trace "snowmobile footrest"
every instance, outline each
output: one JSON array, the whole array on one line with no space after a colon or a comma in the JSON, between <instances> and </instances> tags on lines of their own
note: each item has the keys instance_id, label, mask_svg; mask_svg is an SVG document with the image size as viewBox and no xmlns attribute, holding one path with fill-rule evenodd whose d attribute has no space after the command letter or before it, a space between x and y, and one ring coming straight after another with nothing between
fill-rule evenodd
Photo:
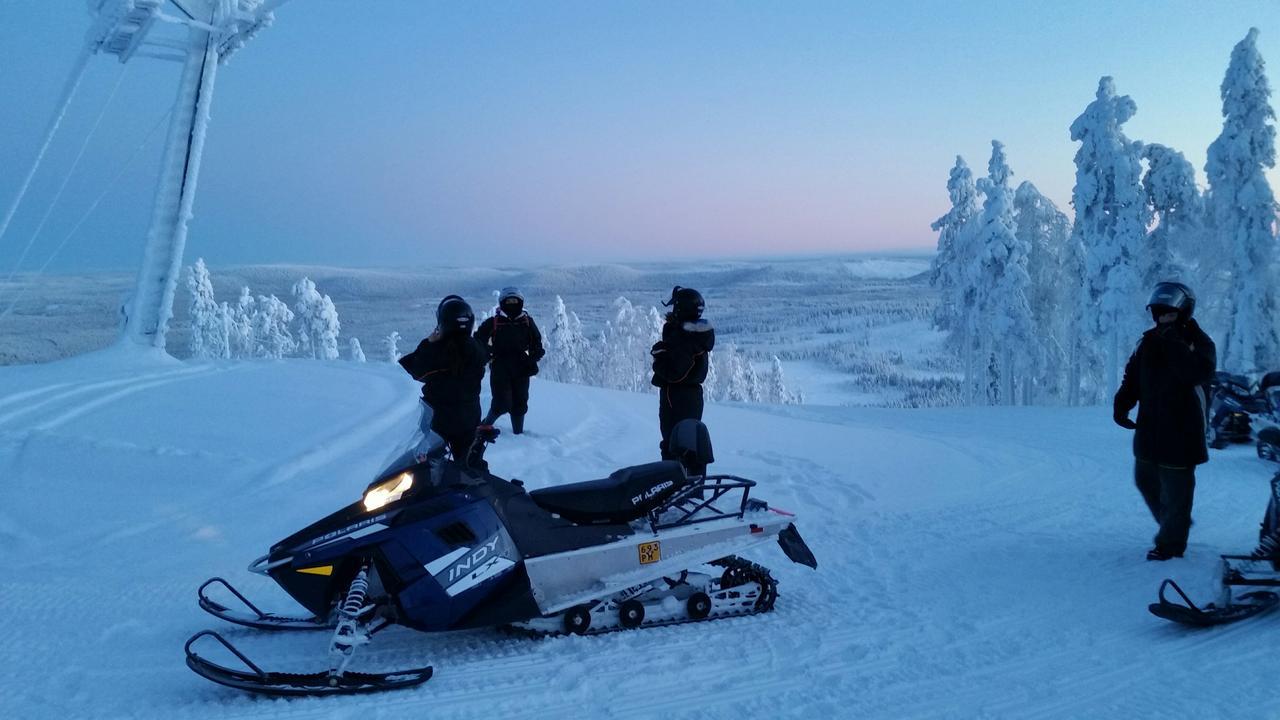
<instances>
[{"instance_id":1,"label":"snowmobile footrest","mask_svg":"<svg viewBox=\"0 0 1280 720\"><path fill-rule=\"evenodd\" d=\"M1198 607L1172 579L1166 579L1161 584L1158 595L1159 602L1150 604L1148 610L1158 617L1185 625L1199 627L1208 627L1230 623L1248 618L1275 607L1280 600L1280 595L1270 591L1256 591L1243 593L1236 599L1242 602L1234 602L1222 607L1218 607L1211 603L1203 607ZM1166 596L1166 590L1171 586L1183 602L1170 601Z\"/></svg>"},{"instance_id":2,"label":"snowmobile footrest","mask_svg":"<svg viewBox=\"0 0 1280 720\"><path fill-rule=\"evenodd\" d=\"M289 617L263 612L253 604L241 593L229 583L220 577L214 577L204 582L198 589L198 601L201 608L216 617L229 622L258 629L271 630L307 630L332 629L333 624L319 618ZM207 596L206 591L212 585L221 585L239 600L252 614L232 609Z\"/></svg>"},{"instance_id":3,"label":"snowmobile footrest","mask_svg":"<svg viewBox=\"0 0 1280 720\"><path fill-rule=\"evenodd\" d=\"M433 668L427 667L391 673L372 673L346 672L335 676L328 672L301 674L263 671L217 632L206 630L195 634L187 642L184 648L188 667L206 679L226 686L267 695L288 696L310 696L369 693L416 686L432 678ZM233 654L246 666L247 670L232 669L205 659L192 651L192 645L202 637L211 637Z\"/></svg>"}]
</instances>

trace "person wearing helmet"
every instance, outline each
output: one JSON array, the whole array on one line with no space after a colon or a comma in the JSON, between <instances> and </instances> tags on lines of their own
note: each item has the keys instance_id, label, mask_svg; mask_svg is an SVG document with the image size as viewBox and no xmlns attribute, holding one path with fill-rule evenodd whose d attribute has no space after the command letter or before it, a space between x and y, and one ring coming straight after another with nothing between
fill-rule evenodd
<instances>
[{"instance_id":1,"label":"person wearing helmet","mask_svg":"<svg viewBox=\"0 0 1280 720\"><path fill-rule=\"evenodd\" d=\"M456 461L471 464L480 461L480 455L475 453L477 427L480 420L480 385L484 375L487 357L484 348L473 339L474 313L464 299L456 295L449 295L440 302L436 312L436 328L414 351L400 358L398 362L416 380L423 383L422 400L432 409L430 429L445 440Z\"/></svg>"},{"instance_id":2,"label":"person wearing helmet","mask_svg":"<svg viewBox=\"0 0 1280 720\"><path fill-rule=\"evenodd\" d=\"M1160 282L1155 288L1147 306L1156 325L1144 333L1125 368L1123 380L1114 398L1113 417L1118 426L1134 430L1135 482L1159 528L1146 559L1160 561L1182 556L1187 545L1195 486L1195 467L1208 461L1205 434L1206 402L1204 386L1213 376L1216 366L1216 347L1194 319L1195 297L1190 288L1179 282ZM1136 422L1127 417L1135 404L1139 407Z\"/></svg>"},{"instance_id":3,"label":"person wearing helmet","mask_svg":"<svg viewBox=\"0 0 1280 720\"><path fill-rule=\"evenodd\" d=\"M707 375L711 352L715 342L714 328L702 316L705 306L704 298L697 290L676 286L664 306L670 307L662 329L662 339L653 345L651 351L653 375L652 384L658 388L660 397L659 416L661 437L660 446L662 458L666 460L678 460L669 449L670 434L677 423L685 419L701 420L704 406L702 387Z\"/></svg>"},{"instance_id":4,"label":"person wearing helmet","mask_svg":"<svg viewBox=\"0 0 1280 720\"><path fill-rule=\"evenodd\" d=\"M538 373L538 363L545 354L540 333L536 324L524 308L524 298L515 287L502 289L494 316L483 320L474 336L486 349L490 357L490 384L492 395L490 408L482 424L490 427L502 414L510 413L513 434L522 434L528 407L530 377Z\"/></svg>"}]
</instances>

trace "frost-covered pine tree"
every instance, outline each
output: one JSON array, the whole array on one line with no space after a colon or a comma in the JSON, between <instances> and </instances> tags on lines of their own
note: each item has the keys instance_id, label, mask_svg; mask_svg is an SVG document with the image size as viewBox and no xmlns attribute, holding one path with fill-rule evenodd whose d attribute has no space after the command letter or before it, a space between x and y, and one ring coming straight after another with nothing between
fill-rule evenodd
<instances>
[{"instance_id":1,"label":"frost-covered pine tree","mask_svg":"<svg viewBox=\"0 0 1280 720\"><path fill-rule=\"evenodd\" d=\"M354 362L362 363L366 362L366 357L359 341L357 337L351 337L349 341L349 359Z\"/></svg>"},{"instance_id":2,"label":"frost-covered pine tree","mask_svg":"<svg viewBox=\"0 0 1280 720\"><path fill-rule=\"evenodd\" d=\"M257 311L254 317L255 321L254 334L257 345L256 356L271 359L279 359L290 355L296 351L297 344L289 330L295 316L286 303L278 299L275 295L261 296L257 298Z\"/></svg>"},{"instance_id":3,"label":"frost-covered pine tree","mask_svg":"<svg viewBox=\"0 0 1280 720\"><path fill-rule=\"evenodd\" d=\"M777 355L773 355L769 372L766 374L762 394L764 402L776 404L793 404L795 399L786 384L781 360Z\"/></svg>"},{"instance_id":4,"label":"frost-covered pine tree","mask_svg":"<svg viewBox=\"0 0 1280 720\"><path fill-rule=\"evenodd\" d=\"M228 318L224 316L223 309L215 300L210 276L202 258L198 258L194 265L188 267L187 284L190 295L189 313L190 325L190 350L192 358L205 359L220 359L229 357L229 349Z\"/></svg>"},{"instance_id":5,"label":"frost-covered pine tree","mask_svg":"<svg viewBox=\"0 0 1280 720\"><path fill-rule=\"evenodd\" d=\"M389 363L397 363L401 355L398 345L401 338L400 334L396 331L392 331L384 340L385 357Z\"/></svg>"},{"instance_id":6,"label":"frost-covered pine tree","mask_svg":"<svg viewBox=\"0 0 1280 720\"><path fill-rule=\"evenodd\" d=\"M605 358L602 369L605 376L604 386L636 392L649 392L654 389L650 383L651 369L650 349L661 337L661 318L652 307L650 312L645 312L637 308L623 296L614 301L615 314L613 320L606 325ZM658 323L655 327L655 317Z\"/></svg>"},{"instance_id":7,"label":"frost-covered pine tree","mask_svg":"<svg viewBox=\"0 0 1280 720\"><path fill-rule=\"evenodd\" d=\"M977 191L971 171L961 156L957 155L955 165L950 171L947 187L952 206L950 210L931 224L931 228L939 233L937 254L931 263L930 284L939 291L939 303L934 322L939 329L949 332L963 344L964 322L972 296L972 288L965 283L966 273L963 265L971 260L971 248L966 244L965 235L970 223L977 214Z\"/></svg>"},{"instance_id":8,"label":"frost-covered pine tree","mask_svg":"<svg viewBox=\"0 0 1280 720\"><path fill-rule=\"evenodd\" d=\"M242 287L240 295L235 306L231 310L231 356L238 358L250 358L255 355L256 347L254 332L256 308L255 301L248 287Z\"/></svg>"},{"instance_id":9,"label":"frost-covered pine tree","mask_svg":"<svg viewBox=\"0 0 1280 720\"><path fill-rule=\"evenodd\" d=\"M341 327L336 309L330 297L319 293L313 281L305 276L294 285L292 290L295 300L295 313L300 325L299 342L303 354L309 354L313 359L338 360L338 339Z\"/></svg>"},{"instance_id":10,"label":"frost-covered pine tree","mask_svg":"<svg viewBox=\"0 0 1280 720\"><path fill-rule=\"evenodd\" d=\"M1194 168L1181 152L1160 144L1148 144L1143 147L1142 156L1148 162L1148 169L1143 177L1142 184L1156 221L1156 227L1148 234L1140 264L1143 272L1143 287L1150 288L1160 281L1175 280L1193 283L1186 256L1201 249L1195 246L1195 240L1201 229L1203 208L1201 194L1195 183Z\"/></svg>"},{"instance_id":11,"label":"frost-covered pine tree","mask_svg":"<svg viewBox=\"0 0 1280 720\"><path fill-rule=\"evenodd\" d=\"M1079 281L1068 273L1066 259L1070 229L1070 220L1028 180L1018 186L1014 196L1014 217L1017 238L1022 246L1028 249L1027 272L1030 282L1026 293L1038 342L1034 345L1032 377L1034 382L1026 390L1032 394L1023 401L1037 403L1052 400L1065 400L1062 390L1066 379L1068 359L1066 350L1069 334L1069 302L1074 299L1065 291Z\"/></svg>"},{"instance_id":12,"label":"frost-covered pine tree","mask_svg":"<svg viewBox=\"0 0 1280 720\"><path fill-rule=\"evenodd\" d=\"M1082 299L1071 306L1084 312L1077 353L1086 366L1084 378L1089 390L1087 400L1095 402L1118 387L1121 368L1144 321L1141 281L1138 258L1151 216L1140 181L1141 143L1129 141L1120 127L1136 113L1136 103L1128 96L1117 96L1112 77L1101 77L1095 99L1070 126L1070 139L1082 143L1075 157L1076 177L1072 200L1076 215L1072 235L1083 246L1085 287Z\"/></svg>"},{"instance_id":13,"label":"frost-covered pine tree","mask_svg":"<svg viewBox=\"0 0 1280 720\"><path fill-rule=\"evenodd\" d=\"M546 378L562 382L579 383L584 382L584 367L587 361L584 356L587 344L577 316L568 311L561 297L556 295L550 326L546 332L547 359L544 365Z\"/></svg>"},{"instance_id":14,"label":"frost-covered pine tree","mask_svg":"<svg viewBox=\"0 0 1280 720\"><path fill-rule=\"evenodd\" d=\"M1270 93L1264 62L1255 45L1259 30L1251 28L1246 37L1235 46L1221 89L1224 123L1220 136L1209 146L1206 166L1212 211L1223 257L1230 259L1231 294L1225 341L1220 344L1220 365L1240 373L1273 369L1280 361L1280 300L1277 296L1277 255L1274 228L1277 205L1264 171L1275 166L1275 114L1269 102Z\"/></svg>"},{"instance_id":15,"label":"frost-covered pine tree","mask_svg":"<svg viewBox=\"0 0 1280 720\"><path fill-rule=\"evenodd\" d=\"M977 220L973 241L982 253L982 279L979 285L979 306L986 331L980 338L981 358L991 372L986 381L989 402L1017 403L1019 394L1016 389L1025 383L1039 338L1035 333L1027 297L1030 281L1027 271L1029 250L1015 232L1013 193L1007 182L1012 173L1007 163L1002 143L993 140L988 177L978 180L978 187L985 197L982 213Z\"/></svg>"},{"instance_id":16,"label":"frost-covered pine tree","mask_svg":"<svg viewBox=\"0 0 1280 720\"><path fill-rule=\"evenodd\" d=\"M707 363L707 375L703 383L703 387L704 397L709 401L719 401L724 399L724 392L723 383L720 382L720 376L717 371L716 353L713 351L708 354Z\"/></svg>"}]
</instances>

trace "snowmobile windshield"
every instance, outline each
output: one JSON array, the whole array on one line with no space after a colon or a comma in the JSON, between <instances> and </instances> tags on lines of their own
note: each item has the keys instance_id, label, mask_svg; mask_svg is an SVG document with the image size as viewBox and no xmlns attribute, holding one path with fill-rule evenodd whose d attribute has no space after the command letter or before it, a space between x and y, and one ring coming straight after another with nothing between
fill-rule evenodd
<instances>
[{"instance_id":1,"label":"snowmobile windshield","mask_svg":"<svg viewBox=\"0 0 1280 720\"><path fill-rule=\"evenodd\" d=\"M429 457L443 457L446 445L444 439L430 428L433 415L431 408L424 403L419 403L420 410L417 425L407 439L396 446L389 456L383 470L378 477L385 477L425 461Z\"/></svg>"}]
</instances>

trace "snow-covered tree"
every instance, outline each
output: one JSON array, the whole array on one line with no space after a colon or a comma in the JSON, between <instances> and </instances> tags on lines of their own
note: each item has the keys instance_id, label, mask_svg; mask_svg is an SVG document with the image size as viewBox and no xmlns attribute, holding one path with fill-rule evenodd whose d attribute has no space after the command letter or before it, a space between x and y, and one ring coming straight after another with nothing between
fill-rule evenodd
<instances>
[{"instance_id":1,"label":"snow-covered tree","mask_svg":"<svg viewBox=\"0 0 1280 720\"><path fill-rule=\"evenodd\" d=\"M1015 233L1013 192L1007 183L1012 173L1007 163L1002 143L993 140L988 177L980 179L976 185L985 197L982 212L976 222L973 241L981 253L982 278L979 284L978 304L987 332L980 337L981 358L990 371L985 381L989 401L1013 404L1019 399L1015 388L1026 381L1034 348L1040 341L1034 330L1027 296L1030 282L1027 272L1029 250Z\"/></svg>"},{"instance_id":2,"label":"snow-covered tree","mask_svg":"<svg viewBox=\"0 0 1280 720\"><path fill-rule=\"evenodd\" d=\"M1255 45L1259 30L1251 28L1246 37L1235 46L1221 89L1224 123L1220 136L1209 146L1206 166L1213 217L1223 256L1229 260L1231 288L1227 333L1219 348L1221 365L1242 373L1273 368L1280 360L1280 300L1277 296L1276 203L1264 171L1275 166L1275 114L1269 102L1270 93L1264 62Z\"/></svg>"},{"instance_id":3,"label":"snow-covered tree","mask_svg":"<svg viewBox=\"0 0 1280 720\"><path fill-rule=\"evenodd\" d=\"M223 308L215 300L210 276L202 258L198 258L194 265L188 267L187 287L190 294L189 315L191 332L190 337L190 351L192 357L202 359L219 359L229 357L230 340L228 332L228 320L223 313Z\"/></svg>"},{"instance_id":4,"label":"snow-covered tree","mask_svg":"<svg viewBox=\"0 0 1280 720\"><path fill-rule=\"evenodd\" d=\"M338 359L338 339L341 327L336 309L330 297L319 293L313 281L305 276L294 285L292 290L295 300L295 313L300 325L299 342L302 353L316 359L333 360Z\"/></svg>"},{"instance_id":5,"label":"snow-covered tree","mask_svg":"<svg viewBox=\"0 0 1280 720\"><path fill-rule=\"evenodd\" d=\"M255 300L248 287L242 287L241 292L236 304L231 310L231 356L238 358L250 358L255 356L256 344L254 334L254 317L256 313Z\"/></svg>"},{"instance_id":6,"label":"snow-covered tree","mask_svg":"<svg viewBox=\"0 0 1280 720\"><path fill-rule=\"evenodd\" d=\"M362 363L366 362L366 357L359 341L357 337L351 337L349 341L349 359L354 362Z\"/></svg>"},{"instance_id":7,"label":"snow-covered tree","mask_svg":"<svg viewBox=\"0 0 1280 720\"><path fill-rule=\"evenodd\" d=\"M389 363L397 363L401 355L399 348L399 342L401 338L400 334L396 331L392 331L384 340L384 344L385 356Z\"/></svg>"},{"instance_id":8,"label":"snow-covered tree","mask_svg":"<svg viewBox=\"0 0 1280 720\"><path fill-rule=\"evenodd\" d=\"M1018 242L1028 250L1027 271L1029 282L1027 297L1038 342L1032 355L1034 387L1026 388L1032 395L1024 400L1039 402L1051 399L1064 400L1062 389L1068 372L1068 357L1066 351L1069 334L1070 303L1075 299L1067 290L1077 286L1079 278L1070 274L1067 261L1070 220L1028 180L1018 186L1014 196L1014 218Z\"/></svg>"},{"instance_id":9,"label":"snow-covered tree","mask_svg":"<svg viewBox=\"0 0 1280 720\"><path fill-rule=\"evenodd\" d=\"M292 354L297 349L297 343L293 338L289 328L295 316L286 303L278 299L275 295L261 296L256 299L257 311L254 317L254 335L257 346L255 355L262 358L279 359Z\"/></svg>"},{"instance_id":10,"label":"snow-covered tree","mask_svg":"<svg viewBox=\"0 0 1280 720\"><path fill-rule=\"evenodd\" d=\"M714 353L714 360L717 364L717 385L724 388L717 399L740 402L761 402L763 395L760 379L748 359L740 352L735 343L730 342Z\"/></svg>"},{"instance_id":11,"label":"snow-covered tree","mask_svg":"<svg viewBox=\"0 0 1280 720\"><path fill-rule=\"evenodd\" d=\"M954 339L960 339L965 334L963 324L973 298L973 288L966 283L965 264L973 260L972 249L966 243L966 233L972 220L977 216L977 191L971 171L961 156L957 156L955 165L950 172L947 187L952 206L950 210L931 224L931 228L939 233L937 254L931 263L930 284L939 290L939 302L935 322L938 328L952 333Z\"/></svg>"},{"instance_id":12,"label":"snow-covered tree","mask_svg":"<svg viewBox=\"0 0 1280 720\"><path fill-rule=\"evenodd\" d=\"M1070 138L1081 145L1075 157L1076 177L1072 200L1076 216L1072 236L1083 247L1085 286L1082 300L1071 305L1088 313L1083 320L1078 354L1088 369L1085 378L1090 390L1088 399L1095 402L1118 386L1121 368L1144 320L1139 258L1151 214L1140 181L1141 143L1129 141L1120 127L1136 113L1136 103L1128 96L1117 96L1112 77L1101 77L1095 99L1070 126ZM1095 343L1101 341L1101 354Z\"/></svg>"},{"instance_id":13,"label":"snow-covered tree","mask_svg":"<svg viewBox=\"0 0 1280 720\"><path fill-rule=\"evenodd\" d=\"M1142 181L1147 199L1154 213L1156 225L1147 237L1140 265L1143 271L1143 287L1150 288L1159 282L1167 280L1193 281L1188 264L1188 253L1201 254L1194 244L1202 225L1203 204L1201 194L1195 183L1194 168L1181 152L1160 144L1148 144L1143 147L1142 156L1149 164Z\"/></svg>"},{"instance_id":14,"label":"snow-covered tree","mask_svg":"<svg viewBox=\"0 0 1280 720\"><path fill-rule=\"evenodd\" d=\"M614 301L615 314L612 320L606 325L602 369L604 376L604 386L636 392L650 392L651 363L650 348L661 338L661 316L651 307L649 313L638 309L623 296Z\"/></svg>"},{"instance_id":15,"label":"snow-covered tree","mask_svg":"<svg viewBox=\"0 0 1280 720\"><path fill-rule=\"evenodd\" d=\"M584 381L585 373L587 342L582 332L581 322L576 315L568 311L561 297L556 295L550 326L545 334L547 355L544 364L544 377L562 382L580 383Z\"/></svg>"},{"instance_id":16,"label":"snow-covered tree","mask_svg":"<svg viewBox=\"0 0 1280 720\"><path fill-rule=\"evenodd\" d=\"M769 372L765 376L762 391L762 398L764 402L776 404L800 404L800 399L798 394L792 392L788 387L785 380L782 363L778 355L773 355Z\"/></svg>"}]
</instances>

